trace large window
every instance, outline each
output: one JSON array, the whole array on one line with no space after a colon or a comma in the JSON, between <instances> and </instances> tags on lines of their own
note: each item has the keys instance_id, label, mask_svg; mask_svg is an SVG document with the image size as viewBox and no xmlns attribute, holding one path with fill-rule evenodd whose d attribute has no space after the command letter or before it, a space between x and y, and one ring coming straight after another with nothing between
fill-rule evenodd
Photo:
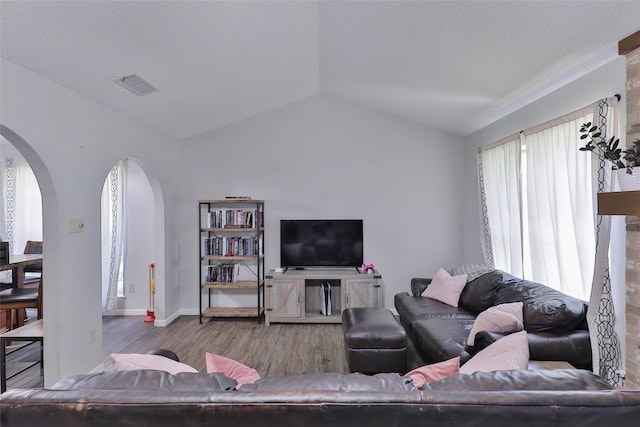
<instances>
[{"instance_id":1,"label":"large window","mask_svg":"<svg viewBox=\"0 0 640 427\"><path fill-rule=\"evenodd\" d=\"M586 107L575 112L499 141L491 146L480 149L478 157L485 233L484 246L486 259L495 267L520 277L546 284L576 297L588 300L593 277L595 255L594 168L592 156L578 150L582 145L579 130L583 123L594 121L593 107Z\"/></svg>"}]
</instances>

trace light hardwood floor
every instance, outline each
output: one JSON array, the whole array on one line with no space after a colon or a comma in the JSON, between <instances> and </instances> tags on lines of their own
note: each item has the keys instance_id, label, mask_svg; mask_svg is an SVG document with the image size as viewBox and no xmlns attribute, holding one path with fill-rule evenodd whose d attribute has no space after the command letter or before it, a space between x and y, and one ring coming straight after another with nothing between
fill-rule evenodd
<instances>
[{"instance_id":1,"label":"light hardwood floor","mask_svg":"<svg viewBox=\"0 0 640 427\"><path fill-rule=\"evenodd\" d=\"M321 372L337 372L346 373L348 369L344 348L341 324L274 324L267 326L257 323L254 319L240 320L217 319L200 325L197 316L182 316L166 327L160 328L151 327L118 351L113 347L107 352L144 353L153 349L163 348L174 351L182 361L200 371L206 371L205 360L206 352L215 353L241 362L256 369L262 377ZM121 319L105 320L110 323L123 321ZM139 329L134 325L127 325L127 329ZM139 333L134 332L131 337Z\"/></svg>"},{"instance_id":2,"label":"light hardwood floor","mask_svg":"<svg viewBox=\"0 0 640 427\"><path fill-rule=\"evenodd\" d=\"M145 353L154 349L168 349L174 351L183 362L202 372L206 372L205 352L215 353L241 362L256 369L262 377L267 377L326 372L348 373L348 369L341 325L337 324L258 324L255 320L215 319L199 325L198 316L181 316L166 327L156 327L143 321L144 316L104 316L103 321L103 366L105 370L112 369L108 355L115 353ZM39 343L9 356L7 360L7 371L9 375L39 357ZM43 383L39 367L35 366L7 382L7 389L41 387ZM424 364L408 339L408 370Z\"/></svg>"},{"instance_id":3,"label":"light hardwood floor","mask_svg":"<svg viewBox=\"0 0 640 427\"><path fill-rule=\"evenodd\" d=\"M216 319L199 325L198 316L181 316L166 327L156 327L143 321L144 316L104 316L103 321L103 347L104 369L111 369L109 358L110 353L145 353L151 350L162 348L174 351L183 362L202 372L206 372L205 356L207 352L215 353L241 362L256 369L262 377L324 372L348 372L348 368L344 348L341 324L274 324L267 326L257 323L254 319L238 320ZM39 344L35 344L7 357L7 376L39 358ZM42 387L43 382L39 367L35 366L8 381L6 389Z\"/></svg>"}]
</instances>

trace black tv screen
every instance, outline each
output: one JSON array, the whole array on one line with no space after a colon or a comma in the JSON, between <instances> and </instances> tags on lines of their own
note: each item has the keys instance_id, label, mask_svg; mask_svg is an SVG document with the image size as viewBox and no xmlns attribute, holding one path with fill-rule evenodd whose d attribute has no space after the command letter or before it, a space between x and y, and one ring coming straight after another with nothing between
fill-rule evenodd
<instances>
[{"instance_id":1,"label":"black tv screen","mask_svg":"<svg viewBox=\"0 0 640 427\"><path fill-rule=\"evenodd\" d=\"M363 219L348 219L328 220L280 220L280 236L281 268L326 267L361 267L363 263Z\"/></svg>"}]
</instances>

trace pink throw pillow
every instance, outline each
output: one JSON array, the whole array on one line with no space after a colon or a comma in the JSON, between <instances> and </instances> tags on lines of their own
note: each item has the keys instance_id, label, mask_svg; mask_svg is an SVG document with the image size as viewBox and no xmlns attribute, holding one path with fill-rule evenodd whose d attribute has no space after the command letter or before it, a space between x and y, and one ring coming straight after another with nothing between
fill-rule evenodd
<instances>
[{"instance_id":1,"label":"pink throw pillow","mask_svg":"<svg viewBox=\"0 0 640 427\"><path fill-rule=\"evenodd\" d=\"M475 337L478 332L483 331L507 333L520 331L524 329L523 322L523 302L517 302L515 303L507 303L494 306L484 311L478 315L473 325L467 340L467 344L472 347L475 343Z\"/></svg>"},{"instance_id":2,"label":"pink throw pillow","mask_svg":"<svg viewBox=\"0 0 640 427\"><path fill-rule=\"evenodd\" d=\"M228 377L236 380L238 384L237 389L244 384L250 384L261 378L257 371L237 361L215 354L206 352L206 368L208 373L214 373L218 372L223 373Z\"/></svg>"},{"instance_id":3,"label":"pink throw pillow","mask_svg":"<svg viewBox=\"0 0 640 427\"><path fill-rule=\"evenodd\" d=\"M452 276L444 269L440 268L426 289L422 292L421 296L438 300L446 304L456 307L458 307L458 300L466 284L467 274Z\"/></svg>"},{"instance_id":4,"label":"pink throw pillow","mask_svg":"<svg viewBox=\"0 0 640 427\"><path fill-rule=\"evenodd\" d=\"M192 367L183 363L175 361L166 357L158 355L138 354L111 354L111 361L112 359L114 369L119 371L136 370L142 370L146 369L166 371L173 375L181 372L186 372L197 373L198 371Z\"/></svg>"},{"instance_id":5,"label":"pink throw pillow","mask_svg":"<svg viewBox=\"0 0 640 427\"><path fill-rule=\"evenodd\" d=\"M457 357L441 362L423 366L415 369L409 372L404 376L411 377L415 386L419 388L426 383L440 380L458 374L460 366L460 357Z\"/></svg>"},{"instance_id":6,"label":"pink throw pillow","mask_svg":"<svg viewBox=\"0 0 640 427\"><path fill-rule=\"evenodd\" d=\"M500 370L510 370L527 369L529 360L529 351L526 331L521 331L506 336L498 340L476 354L468 361L460 367L460 374L471 374L478 371L489 372Z\"/></svg>"}]
</instances>

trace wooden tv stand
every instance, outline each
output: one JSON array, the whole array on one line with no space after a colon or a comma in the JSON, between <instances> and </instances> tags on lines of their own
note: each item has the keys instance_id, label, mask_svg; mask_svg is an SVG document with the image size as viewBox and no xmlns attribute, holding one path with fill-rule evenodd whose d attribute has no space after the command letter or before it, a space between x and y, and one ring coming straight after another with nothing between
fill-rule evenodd
<instances>
[{"instance_id":1,"label":"wooden tv stand","mask_svg":"<svg viewBox=\"0 0 640 427\"><path fill-rule=\"evenodd\" d=\"M380 273L367 274L359 272L355 269L319 269L291 270L284 272L269 271L266 276L266 300L265 321L266 325L273 323L341 323L341 315L343 310L350 307L379 307L381 294L380 290L382 282ZM323 282L328 282L331 286L331 298L332 312L330 316L322 315L321 310L321 301L320 292Z\"/></svg>"}]
</instances>

